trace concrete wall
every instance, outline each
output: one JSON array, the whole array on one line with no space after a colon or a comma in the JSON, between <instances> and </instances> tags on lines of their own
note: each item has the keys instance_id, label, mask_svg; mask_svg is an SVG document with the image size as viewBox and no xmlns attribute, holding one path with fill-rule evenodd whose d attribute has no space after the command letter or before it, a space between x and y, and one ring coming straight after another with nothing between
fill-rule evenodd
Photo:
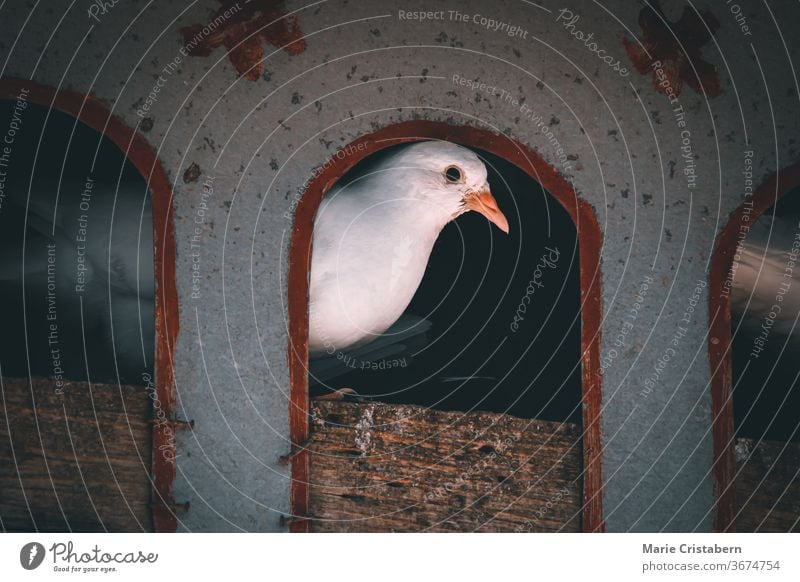
<instances>
[{"instance_id":1,"label":"concrete wall","mask_svg":"<svg viewBox=\"0 0 800 582\"><path fill-rule=\"evenodd\" d=\"M6 4L0 22L3 74L96 95L152 144L173 181L181 322L175 363L180 417L195 420L195 431L180 436L175 498L191 504L179 527L190 531L281 530L280 516L288 512L289 476L277 457L288 452L286 272L292 209L313 169L359 135L403 120L426 119L493 128L531 146L563 173L594 208L603 231L602 265L604 322L602 352L609 363L603 379L604 507L608 530L709 530L712 508L709 368L706 346L707 288L703 288L715 236L744 197L745 150L752 150L754 181L797 160L797 82L789 70L800 57L787 23L798 21L800 7L784 5L744 9L751 36L743 33L726 3L705 1L693 5L711 10L721 27L699 50L719 74L721 94L705 97L684 83L675 104L654 89L651 75L634 71L622 38L647 40L638 19L642 4L619 0L596 3L448 2L287 2L297 28L284 31L283 40L305 36L305 49L282 50L262 39L263 71L250 71L254 81L238 75L223 45L206 57L182 56L181 27L210 22L221 5L211 0L189 4L130 0L100 11L90 1ZM608 66L572 33L594 33L593 41L630 71L626 77ZM420 22L398 11L444 10L443 19ZM677 22L685 3L664 1L665 18ZM494 95L457 83L461 77L497 88ZM569 157L566 161L537 124L538 115ZM581 18L569 29L558 19L564 6ZM192 163L200 167L199 179L185 182L184 173ZM201 274L198 290L192 287L193 260ZM699 284L694 314L682 321ZM623 348L613 343L628 320ZM673 110L679 103L685 114L681 128ZM509 24L495 30L481 16ZM683 174L688 162L697 172L693 181ZM681 147L690 145L692 163L682 157ZM644 281L650 281L645 297L636 299ZM658 359L669 358L653 381ZM624 317L640 303L636 320ZM145 113L149 93L159 89ZM447 10L466 14L465 22ZM163 68L178 59L174 71Z\"/></svg>"}]
</instances>

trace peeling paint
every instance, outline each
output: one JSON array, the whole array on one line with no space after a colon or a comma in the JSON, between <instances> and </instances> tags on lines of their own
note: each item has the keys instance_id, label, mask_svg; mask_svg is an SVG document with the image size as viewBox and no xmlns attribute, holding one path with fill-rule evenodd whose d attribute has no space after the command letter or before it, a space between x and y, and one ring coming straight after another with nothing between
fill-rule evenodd
<instances>
[{"instance_id":1,"label":"peeling paint","mask_svg":"<svg viewBox=\"0 0 800 582\"><path fill-rule=\"evenodd\" d=\"M192 162L186 169L183 174L183 183L192 183L197 181L201 174L201 170L199 166L196 162Z\"/></svg>"},{"instance_id":2,"label":"peeling paint","mask_svg":"<svg viewBox=\"0 0 800 582\"><path fill-rule=\"evenodd\" d=\"M666 87L673 87L676 95L680 94L683 84L687 84L698 93L713 97L719 96L722 92L720 79L715 66L703 59L702 47L708 43L721 25L710 11L697 12L689 7L685 7L680 19L675 22L668 21L658 1L654 1L651 6L644 6L639 15L639 23L643 32L641 44L636 40L622 39L625 49L636 70L643 75L651 72L653 86L658 91L666 94ZM660 84L651 64L660 61L667 78L665 85Z\"/></svg>"},{"instance_id":3,"label":"peeling paint","mask_svg":"<svg viewBox=\"0 0 800 582\"><path fill-rule=\"evenodd\" d=\"M201 57L209 56L216 47L224 46L228 52L229 59L239 74L248 80L255 81L263 75L265 54L262 43L267 43L284 50L291 55L300 54L307 48L298 18L294 16L287 16L283 1L269 0L251 0L223 22L211 35L202 36L204 24L196 24L179 29L185 42L190 48L189 55ZM226 13L230 14L233 8L241 5L233 0L218 0L221 6L211 17L212 23ZM192 39L201 38L200 42L192 44Z\"/></svg>"}]
</instances>

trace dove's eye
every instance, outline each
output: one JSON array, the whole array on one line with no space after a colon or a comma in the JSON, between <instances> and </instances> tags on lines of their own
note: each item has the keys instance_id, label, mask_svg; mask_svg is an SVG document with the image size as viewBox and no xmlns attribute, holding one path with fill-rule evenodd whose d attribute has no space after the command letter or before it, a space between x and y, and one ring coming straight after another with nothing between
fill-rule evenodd
<instances>
[{"instance_id":1,"label":"dove's eye","mask_svg":"<svg viewBox=\"0 0 800 582\"><path fill-rule=\"evenodd\" d=\"M448 166L444 172L445 177L448 182L453 183L462 182L462 171L456 166Z\"/></svg>"}]
</instances>

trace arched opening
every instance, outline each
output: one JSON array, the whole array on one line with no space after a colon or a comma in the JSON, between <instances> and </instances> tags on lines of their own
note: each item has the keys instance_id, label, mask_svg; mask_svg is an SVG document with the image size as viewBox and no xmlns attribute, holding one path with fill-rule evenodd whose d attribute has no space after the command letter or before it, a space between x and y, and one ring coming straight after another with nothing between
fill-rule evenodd
<instances>
[{"instance_id":1,"label":"arched opening","mask_svg":"<svg viewBox=\"0 0 800 582\"><path fill-rule=\"evenodd\" d=\"M799 351L793 326L797 311L793 305L796 281L794 239L799 230L800 165L794 165L773 175L754 191L734 213L717 239L711 267L709 354L711 373L715 490L717 501L714 525L717 531L784 531L796 525L798 508L793 491L798 489L798 426L795 405L799 397L797 357Z\"/></svg>"},{"instance_id":2,"label":"arched opening","mask_svg":"<svg viewBox=\"0 0 800 582\"><path fill-rule=\"evenodd\" d=\"M292 460L292 531L308 531L309 499L308 451L304 448L309 439L308 354L308 275L314 215L324 194L351 169L375 152L398 144L429 139L449 141L473 149L506 175L523 184L539 186L531 193L531 198L544 195L559 203L553 211L556 223L562 217L571 226L574 248L566 252L580 256L578 271L573 274L580 287L580 316L574 326L565 325L567 339L571 329L579 351L580 365L573 361L572 369L579 371L572 384L582 406L553 405L553 399L519 403L525 388L509 385L509 392L494 401L498 411L506 412L516 404L515 413L530 418L542 413L563 420L570 418L572 409L581 409L583 459L582 526L585 531L600 531L602 527L600 457L600 376L598 372L600 305L600 277L599 272L600 232L592 208L577 196L568 183L533 151L510 139L479 129L442 123L417 121L394 125L359 139L345 148L349 155L332 158L311 183L297 206L290 259L289 288L290 375L291 383L290 426L293 445ZM428 391L426 398L437 400L442 408L453 410L481 410L486 401L478 391L464 390L448 403L446 398L438 398ZM430 289L421 288L415 306L420 312L431 313L431 305L437 305L437 277L449 277L442 264L442 269L437 269L429 279ZM449 233L444 232L439 252L448 253L448 236L458 237L458 228ZM564 281L555 280L552 290L564 289ZM458 333L464 334L472 322L466 320ZM434 354L428 365L434 367L441 357ZM362 390L370 384L368 376L363 376ZM559 392L568 402L569 388ZM499 291L488 285L486 291L490 295ZM457 369L451 374L458 378L463 374ZM479 269L486 265L485 261L476 261ZM444 387L444 392L452 395L452 387ZM449 307L455 310L461 307L455 302ZM522 385L528 386L536 372ZM565 269L565 280L569 279L569 270ZM466 367L467 375L476 373ZM408 402L408 393L400 397ZM564 375L568 385L570 373ZM503 269L502 262L494 268ZM550 396L559 391L549 391Z\"/></svg>"},{"instance_id":3,"label":"arched opening","mask_svg":"<svg viewBox=\"0 0 800 582\"><path fill-rule=\"evenodd\" d=\"M79 531L83 530L174 531L176 524L171 488L174 477L173 371L171 362L177 331L177 300L174 265L175 254L169 181L149 145L92 96L56 90L28 81L8 78L0 80L0 118L8 122L3 163L3 262L8 264L2 287L5 327L0 349L5 413L3 455L16 470L14 490L8 486L2 511L5 527L21 530ZM45 478L40 492L28 482L41 469Z\"/></svg>"}]
</instances>

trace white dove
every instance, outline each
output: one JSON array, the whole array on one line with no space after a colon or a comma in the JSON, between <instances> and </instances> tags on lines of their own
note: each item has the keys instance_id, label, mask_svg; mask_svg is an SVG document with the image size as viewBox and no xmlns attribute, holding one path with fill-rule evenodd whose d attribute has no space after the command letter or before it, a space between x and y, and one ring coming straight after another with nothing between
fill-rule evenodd
<instances>
[{"instance_id":1,"label":"white dove","mask_svg":"<svg viewBox=\"0 0 800 582\"><path fill-rule=\"evenodd\" d=\"M325 196L315 218L310 279L309 348L312 357L330 355L368 343L388 330L401 316L408 306L422 280L433 246L445 225L460 215L471 210L479 212L507 234L508 223L489 189L486 168L477 155L468 149L448 142L429 141L400 146L374 158L378 160L334 187Z\"/></svg>"}]
</instances>

